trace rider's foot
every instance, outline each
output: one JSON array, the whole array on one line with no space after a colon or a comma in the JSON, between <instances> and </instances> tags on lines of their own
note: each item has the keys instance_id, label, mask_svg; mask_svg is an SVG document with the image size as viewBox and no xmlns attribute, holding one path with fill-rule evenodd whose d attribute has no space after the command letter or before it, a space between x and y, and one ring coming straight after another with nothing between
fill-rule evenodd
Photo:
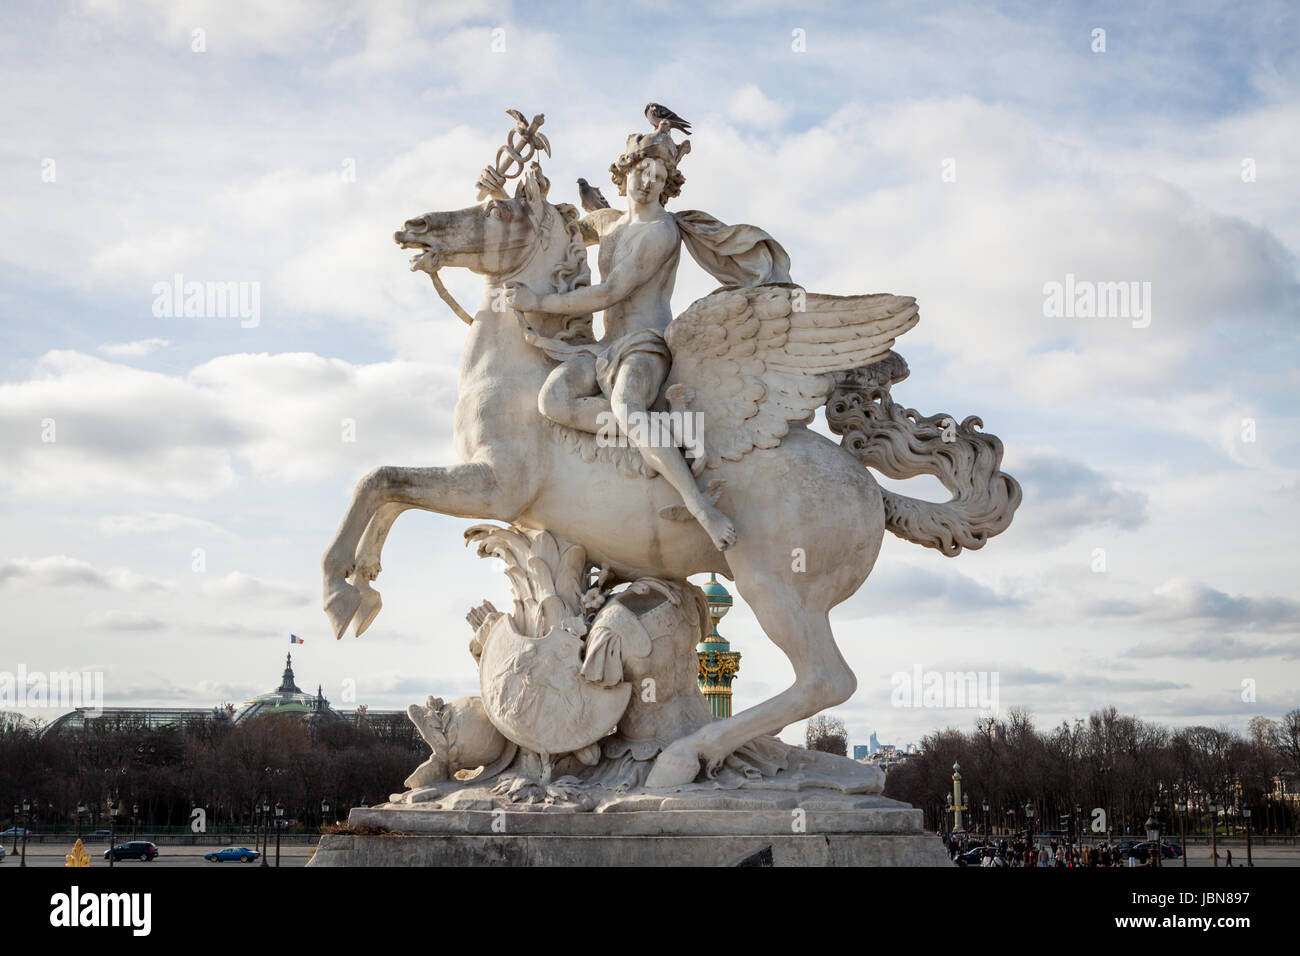
<instances>
[{"instance_id":1,"label":"rider's foot","mask_svg":"<svg viewBox=\"0 0 1300 956\"><path fill-rule=\"evenodd\" d=\"M737 532L733 522L713 505L704 503L697 509L691 509L696 519L709 535L718 550L725 551L734 546L737 540Z\"/></svg>"}]
</instances>

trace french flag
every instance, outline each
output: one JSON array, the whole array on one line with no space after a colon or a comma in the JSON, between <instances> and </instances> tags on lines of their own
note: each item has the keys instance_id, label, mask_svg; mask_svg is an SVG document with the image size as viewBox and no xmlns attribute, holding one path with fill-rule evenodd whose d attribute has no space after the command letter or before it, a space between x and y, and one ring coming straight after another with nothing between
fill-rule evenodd
<instances>
[{"instance_id":1,"label":"french flag","mask_svg":"<svg viewBox=\"0 0 1300 956\"><path fill-rule=\"evenodd\" d=\"M302 639L295 635L291 634L291 644L302 644L306 642Z\"/></svg>"}]
</instances>

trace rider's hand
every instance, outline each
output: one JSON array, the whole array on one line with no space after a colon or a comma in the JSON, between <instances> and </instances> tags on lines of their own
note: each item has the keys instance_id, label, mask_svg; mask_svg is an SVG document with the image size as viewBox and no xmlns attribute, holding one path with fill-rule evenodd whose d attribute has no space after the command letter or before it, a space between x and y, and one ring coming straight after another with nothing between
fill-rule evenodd
<instances>
[{"instance_id":1,"label":"rider's hand","mask_svg":"<svg viewBox=\"0 0 1300 956\"><path fill-rule=\"evenodd\" d=\"M508 199L504 189L506 178L500 171L488 165L483 169L476 183L479 193L480 200L485 196L491 196L497 199Z\"/></svg>"},{"instance_id":2,"label":"rider's hand","mask_svg":"<svg viewBox=\"0 0 1300 956\"><path fill-rule=\"evenodd\" d=\"M541 299L527 286L518 282L508 282L505 288L505 301L511 307L522 312L539 311Z\"/></svg>"}]
</instances>

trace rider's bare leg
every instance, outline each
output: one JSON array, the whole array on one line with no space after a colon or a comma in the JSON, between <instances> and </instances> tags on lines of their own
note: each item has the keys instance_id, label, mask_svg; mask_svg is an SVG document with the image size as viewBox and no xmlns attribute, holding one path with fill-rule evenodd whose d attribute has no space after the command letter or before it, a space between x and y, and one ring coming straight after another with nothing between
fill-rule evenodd
<instances>
[{"instance_id":1,"label":"rider's bare leg","mask_svg":"<svg viewBox=\"0 0 1300 956\"><path fill-rule=\"evenodd\" d=\"M681 496L684 504L708 534L717 548L725 551L736 543L736 529L731 520L707 500L696 485L694 476L678 448L647 444L637 446L648 463L669 481ZM667 364L662 357L649 353L637 353L627 357L619 369L611 391L610 404L630 441L641 431L654 431L634 428L629 426L630 415L645 413L655 398L667 372Z\"/></svg>"},{"instance_id":2,"label":"rider's bare leg","mask_svg":"<svg viewBox=\"0 0 1300 956\"><path fill-rule=\"evenodd\" d=\"M584 432L597 433L602 430L603 418L610 410L610 403L600 392L596 377L593 357L576 357L566 361L551 372L539 393L538 408L541 414L555 422Z\"/></svg>"}]
</instances>

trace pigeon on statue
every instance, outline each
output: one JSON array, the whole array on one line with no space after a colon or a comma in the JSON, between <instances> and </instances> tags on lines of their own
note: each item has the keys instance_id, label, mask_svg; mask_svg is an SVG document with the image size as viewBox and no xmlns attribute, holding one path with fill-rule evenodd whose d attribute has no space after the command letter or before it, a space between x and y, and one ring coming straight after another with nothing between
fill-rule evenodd
<instances>
[{"instance_id":1,"label":"pigeon on statue","mask_svg":"<svg viewBox=\"0 0 1300 956\"><path fill-rule=\"evenodd\" d=\"M585 212L592 212L604 208L610 208L610 203L606 200L598 187L593 187L583 177L577 180L581 204Z\"/></svg>"},{"instance_id":2,"label":"pigeon on statue","mask_svg":"<svg viewBox=\"0 0 1300 956\"><path fill-rule=\"evenodd\" d=\"M669 109L657 103L648 103L645 109L645 116L652 126L657 130L661 129L662 124L666 123L668 128L678 130L687 135L691 134L691 123L685 120Z\"/></svg>"}]
</instances>

